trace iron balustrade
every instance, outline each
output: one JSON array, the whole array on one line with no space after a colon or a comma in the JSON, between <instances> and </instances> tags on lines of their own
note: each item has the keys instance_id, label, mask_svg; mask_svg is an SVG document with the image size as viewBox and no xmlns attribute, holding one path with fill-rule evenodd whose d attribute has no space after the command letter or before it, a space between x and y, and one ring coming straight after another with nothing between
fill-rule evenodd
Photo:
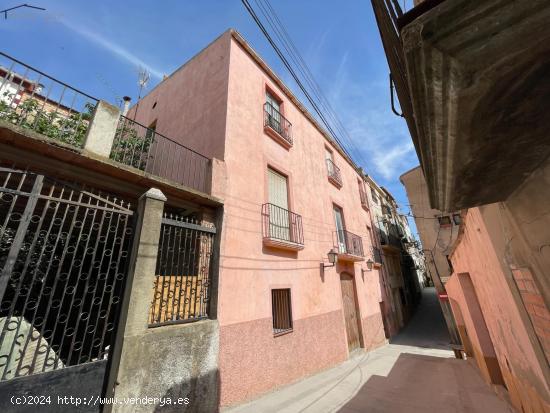
<instances>
[{"instance_id":1,"label":"iron balustrade","mask_svg":"<svg viewBox=\"0 0 550 413\"><path fill-rule=\"evenodd\" d=\"M0 51L0 119L24 128L33 130L48 137L76 147L83 147L85 138L93 112L98 102L97 99L50 76Z\"/></svg>"},{"instance_id":2,"label":"iron balustrade","mask_svg":"<svg viewBox=\"0 0 550 413\"><path fill-rule=\"evenodd\" d=\"M206 193L210 162L208 158L189 148L143 125L124 116L120 116L119 122L111 151L110 158L118 162L161 177L169 179L178 183Z\"/></svg>"},{"instance_id":3,"label":"iron balustrade","mask_svg":"<svg viewBox=\"0 0 550 413\"><path fill-rule=\"evenodd\" d=\"M360 187L359 191L361 203L363 206L368 207L368 199L367 194L364 189Z\"/></svg>"},{"instance_id":4,"label":"iron balustrade","mask_svg":"<svg viewBox=\"0 0 550 413\"><path fill-rule=\"evenodd\" d=\"M342 186L343 183L340 170L336 164L330 159L326 159L328 177L339 185Z\"/></svg>"},{"instance_id":5,"label":"iron balustrade","mask_svg":"<svg viewBox=\"0 0 550 413\"><path fill-rule=\"evenodd\" d=\"M276 205L270 203L262 204L262 228L263 237L279 241L294 243L292 244L304 245L303 229L301 216Z\"/></svg>"},{"instance_id":6,"label":"iron balustrade","mask_svg":"<svg viewBox=\"0 0 550 413\"><path fill-rule=\"evenodd\" d=\"M379 248L375 247L372 247L373 259L374 262L378 264L381 264L382 262L382 256Z\"/></svg>"},{"instance_id":7,"label":"iron balustrade","mask_svg":"<svg viewBox=\"0 0 550 413\"><path fill-rule=\"evenodd\" d=\"M338 230L334 232L336 244L335 246L338 252L342 254L347 254L362 257L364 256L363 246L361 237L346 230Z\"/></svg>"},{"instance_id":8,"label":"iron balustrade","mask_svg":"<svg viewBox=\"0 0 550 413\"><path fill-rule=\"evenodd\" d=\"M292 125L271 103L267 102L264 105L264 126L268 126L276 132L282 137L291 145L293 144L292 133Z\"/></svg>"},{"instance_id":9,"label":"iron balustrade","mask_svg":"<svg viewBox=\"0 0 550 413\"><path fill-rule=\"evenodd\" d=\"M149 320L150 326L154 326L195 321L208 317L208 311L211 281L210 270L214 239L216 230L213 226L206 226L191 218L184 218L174 215L163 214L156 268L156 276Z\"/></svg>"}]
</instances>

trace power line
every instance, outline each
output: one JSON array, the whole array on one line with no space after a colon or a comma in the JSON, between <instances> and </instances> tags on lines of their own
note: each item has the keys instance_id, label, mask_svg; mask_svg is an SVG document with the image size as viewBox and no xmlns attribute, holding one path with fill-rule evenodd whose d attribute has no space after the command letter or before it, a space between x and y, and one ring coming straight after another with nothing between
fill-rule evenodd
<instances>
[{"instance_id":1,"label":"power line","mask_svg":"<svg viewBox=\"0 0 550 413\"><path fill-rule=\"evenodd\" d=\"M290 73L294 80L317 114L333 138L349 158L353 160L354 158L343 144L324 114L315 100L310 94L294 70L292 66L286 58L281 50L277 45L259 18L254 9L247 0L241 0L246 9L262 32L281 60ZM285 46L283 43L283 47L289 51L287 47L291 47L289 43ZM266 14L266 9L262 8L262 13ZM275 21L267 19L270 24Z\"/></svg>"}]
</instances>

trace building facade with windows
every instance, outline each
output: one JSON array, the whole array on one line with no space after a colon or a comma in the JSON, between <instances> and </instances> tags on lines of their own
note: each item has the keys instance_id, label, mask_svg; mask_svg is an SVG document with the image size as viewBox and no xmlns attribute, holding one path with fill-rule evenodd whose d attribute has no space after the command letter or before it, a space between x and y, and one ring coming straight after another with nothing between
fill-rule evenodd
<instances>
[{"instance_id":1,"label":"building facade with windows","mask_svg":"<svg viewBox=\"0 0 550 413\"><path fill-rule=\"evenodd\" d=\"M229 30L157 86L128 113L143 125L155 125L157 132L170 136L181 136L186 145L212 158L211 193L225 202L220 238L219 286L217 296L217 319L219 323L219 368L222 405L229 405L249 399L274 388L346 360L351 352L370 350L385 343L386 337L381 311L385 297L375 254L378 240L371 235L373 226L364 174L322 128L266 64L235 31Z\"/></svg>"}]
</instances>

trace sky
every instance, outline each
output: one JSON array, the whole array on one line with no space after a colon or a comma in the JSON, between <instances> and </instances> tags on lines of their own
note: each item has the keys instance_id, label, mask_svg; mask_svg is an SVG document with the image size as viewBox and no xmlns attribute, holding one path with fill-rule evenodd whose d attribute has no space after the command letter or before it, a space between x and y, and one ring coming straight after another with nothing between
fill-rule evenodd
<instances>
[{"instance_id":1,"label":"sky","mask_svg":"<svg viewBox=\"0 0 550 413\"><path fill-rule=\"evenodd\" d=\"M236 29L300 98L299 89L282 63L239 0L192 0L132 1L32 0L31 5L45 7L46 11L20 9L10 12L7 20L0 16L0 35L3 40L0 50L95 97L117 104L121 97L127 95L135 102L138 94L137 78L140 66L152 73L146 92L159 82L164 74L170 74L228 28ZM271 0L271 4L312 72L315 79L349 133L355 145L350 151L360 153L356 160L363 169L393 194L404 212L408 211L407 196L398 176L419 164L405 121L391 112L388 78L389 70L370 2L363 0L330 1L326 0ZM0 2L0 10L20 4L17 0ZM254 0L249 1L257 9Z\"/></svg>"}]
</instances>

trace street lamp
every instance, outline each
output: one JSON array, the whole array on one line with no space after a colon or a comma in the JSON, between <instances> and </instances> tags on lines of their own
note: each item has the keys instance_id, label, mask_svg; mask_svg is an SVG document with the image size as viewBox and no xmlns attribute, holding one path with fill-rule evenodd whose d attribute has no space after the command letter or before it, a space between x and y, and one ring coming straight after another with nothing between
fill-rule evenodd
<instances>
[{"instance_id":1,"label":"street lamp","mask_svg":"<svg viewBox=\"0 0 550 413\"><path fill-rule=\"evenodd\" d=\"M367 266L367 270L370 271L373 269L374 262L370 257L366 262Z\"/></svg>"},{"instance_id":2,"label":"street lamp","mask_svg":"<svg viewBox=\"0 0 550 413\"><path fill-rule=\"evenodd\" d=\"M328 260L330 264L331 265L327 265L323 263L321 263L321 266L323 269L329 267L334 267L337 261L337 252L333 249L331 249L327 254Z\"/></svg>"}]
</instances>

